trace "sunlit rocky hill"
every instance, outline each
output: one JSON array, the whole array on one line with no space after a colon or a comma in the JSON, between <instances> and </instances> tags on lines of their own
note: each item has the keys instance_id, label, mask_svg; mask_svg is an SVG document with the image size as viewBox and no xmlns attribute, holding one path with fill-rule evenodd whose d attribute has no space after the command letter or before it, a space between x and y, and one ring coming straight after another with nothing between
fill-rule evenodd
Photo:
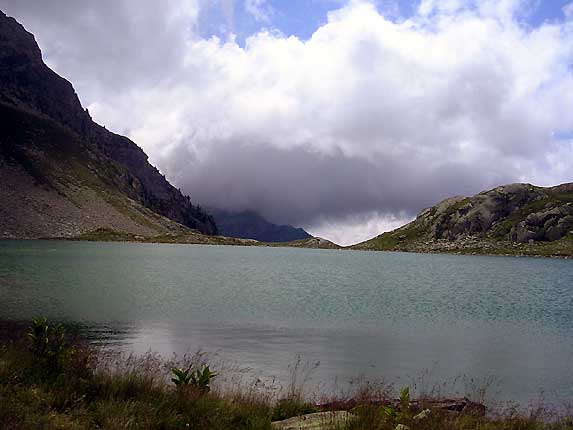
<instances>
[{"instance_id":1,"label":"sunlit rocky hill","mask_svg":"<svg viewBox=\"0 0 573 430\"><path fill-rule=\"evenodd\" d=\"M432 207L423 210L414 221L398 229L381 235L352 247L356 249L425 252L452 252L486 254L509 254L561 256L573 256L573 182L559 186L546 188L525 184L514 184L502 186L478 194L472 197L455 197L447 199Z\"/></svg>"}]
</instances>

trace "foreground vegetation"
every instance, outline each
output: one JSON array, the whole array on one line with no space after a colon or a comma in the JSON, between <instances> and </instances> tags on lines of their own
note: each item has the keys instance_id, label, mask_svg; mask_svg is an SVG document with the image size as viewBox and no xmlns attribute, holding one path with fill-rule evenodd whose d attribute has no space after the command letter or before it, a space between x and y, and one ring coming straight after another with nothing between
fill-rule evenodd
<instances>
[{"instance_id":1,"label":"foreground vegetation","mask_svg":"<svg viewBox=\"0 0 573 430\"><path fill-rule=\"evenodd\" d=\"M573 420L565 414L553 413L543 408L535 408L523 414L513 407L503 412L486 412L480 404L470 402L461 412L444 406L444 402L428 398L413 402L408 388L402 389L398 400L392 400L392 388L386 385L363 384L353 393L325 398L318 402L305 401L303 390L305 371L301 372L297 364L292 382L285 391L271 391L257 380L252 383L216 384L221 375L207 366L201 355L165 361L152 354L139 358L98 351L79 338L67 335L63 326L49 324L45 319L36 319L26 331L9 324L0 329L0 429L268 429L311 428L312 419L295 419L295 424L281 424L276 421L313 413L317 424L316 429L372 430L491 429L525 430L532 429L573 429ZM320 411L328 411L321 415L316 415Z\"/></svg>"}]
</instances>

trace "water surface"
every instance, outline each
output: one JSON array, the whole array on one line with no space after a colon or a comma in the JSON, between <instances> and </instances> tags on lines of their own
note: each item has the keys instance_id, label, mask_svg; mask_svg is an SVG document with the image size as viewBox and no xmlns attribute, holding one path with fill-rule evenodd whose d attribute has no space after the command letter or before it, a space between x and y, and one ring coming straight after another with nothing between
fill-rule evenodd
<instances>
[{"instance_id":1,"label":"water surface","mask_svg":"<svg viewBox=\"0 0 573 430\"><path fill-rule=\"evenodd\" d=\"M0 241L0 318L25 320L40 314L52 319L82 322L92 334L102 335L119 348L143 352L151 349L167 355L200 349L282 381L288 381L288 367L300 353L305 360L321 361L313 380L342 385L360 375L410 385L411 379L424 374L428 384L465 375L478 381L496 377L491 396L525 402L536 399L542 389L546 398L573 401L573 262L569 260L295 249L180 245L97 243L43 241Z\"/></svg>"}]
</instances>

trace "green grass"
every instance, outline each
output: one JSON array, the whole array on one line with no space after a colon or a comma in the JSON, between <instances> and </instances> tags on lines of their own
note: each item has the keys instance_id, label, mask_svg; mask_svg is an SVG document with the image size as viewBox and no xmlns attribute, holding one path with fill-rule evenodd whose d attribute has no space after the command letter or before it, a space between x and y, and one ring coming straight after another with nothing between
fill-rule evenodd
<instances>
[{"instance_id":1,"label":"green grass","mask_svg":"<svg viewBox=\"0 0 573 430\"><path fill-rule=\"evenodd\" d=\"M369 241L369 245L378 250L394 250L398 246L399 242L393 233L383 233L383 234Z\"/></svg>"},{"instance_id":2,"label":"green grass","mask_svg":"<svg viewBox=\"0 0 573 430\"><path fill-rule=\"evenodd\" d=\"M385 233L365 243L366 247L370 249L381 250L405 250L413 242L419 239L424 232L415 226L411 225L408 225L394 231Z\"/></svg>"},{"instance_id":3,"label":"green grass","mask_svg":"<svg viewBox=\"0 0 573 430\"><path fill-rule=\"evenodd\" d=\"M142 236L107 228L101 228L81 234L71 239L72 240L109 242L136 242L151 243L174 244L194 244L217 245L250 246L268 246L273 245L260 242L235 238L229 238L221 236L211 236L202 234L194 230L189 229L180 225L180 229L171 233L167 233L148 236Z\"/></svg>"},{"instance_id":4,"label":"green grass","mask_svg":"<svg viewBox=\"0 0 573 430\"><path fill-rule=\"evenodd\" d=\"M133 234L122 232L107 228L101 228L84 233L72 239L74 240L89 241L114 242L129 242L137 240L137 236Z\"/></svg>"}]
</instances>

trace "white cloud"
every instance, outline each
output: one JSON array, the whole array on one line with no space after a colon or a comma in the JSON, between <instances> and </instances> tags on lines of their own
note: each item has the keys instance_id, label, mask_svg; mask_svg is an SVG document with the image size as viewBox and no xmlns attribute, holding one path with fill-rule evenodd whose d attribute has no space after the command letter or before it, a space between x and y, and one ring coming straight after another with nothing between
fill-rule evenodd
<instances>
[{"instance_id":1,"label":"white cloud","mask_svg":"<svg viewBox=\"0 0 573 430\"><path fill-rule=\"evenodd\" d=\"M245 0L244 5L247 12L252 15L255 20L259 22L268 23L270 22L273 12L273 8L268 4L267 0Z\"/></svg>"},{"instance_id":2,"label":"white cloud","mask_svg":"<svg viewBox=\"0 0 573 430\"><path fill-rule=\"evenodd\" d=\"M563 10L562 8L564 15L568 18L572 18L573 16L573 2L571 2L563 7Z\"/></svg>"},{"instance_id":3,"label":"white cloud","mask_svg":"<svg viewBox=\"0 0 573 430\"><path fill-rule=\"evenodd\" d=\"M258 210L273 221L305 226L326 237L346 243L361 240L393 220L407 219L424 207L451 195L475 193L498 184L520 180L543 184L573 181L571 141L552 138L554 132L570 133L573 129L573 43L573 24L570 20L531 28L521 25L519 16L532 2L513 0L492 1L424 0L415 16L399 22L387 18L370 2L355 0L328 15L328 21L307 40L265 32L250 36L243 48L232 40L188 38L171 39L171 44L147 53L148 39L130 40L131 54L143 53L128 64L148 64L154 73L133 66L127 74L131 80L112 81L114 71L121 77L127 75L120 62L103 86L99 77L103 62L76 52L66 70L96 119L112 129L128 134L150 154L152 161L197 202L227 208ZM161 43L183 27L178 19L174 27L162 26ZM51 49L48 61L59 63L61 56ZM44 32L40 40L48 41L51 33Z\"/></svg>"},{"instance_id":4,"label":"white cloud","mask_svg":"<svg viewBox=\"0 0 573 430\"><path fill-rule=\"evenodd\" d=\"M464 2L461 0L422 0L418 8L418 13L422 16L426 16L430 15L434 13L449 13L449 14L457 12L463 7Z\"/></svg>"},{"instance_id":5,"label":"white cloud","mask_svg":"<svg viewBox=\"0 0 573 430\"><path fill-rule=\"evenodd\" d=\"M307 231L314 236L327 238L336 243L343 246L347 246L361 242L372 238L384 232L390 231L402 226L411 221L413 218L403 214L394 215L390 214L386 215L375 212L370 212L357 215L351 215L343 218L327 219L320 219L313 225L307 227Z\"/></svg>"}]
</instances>

